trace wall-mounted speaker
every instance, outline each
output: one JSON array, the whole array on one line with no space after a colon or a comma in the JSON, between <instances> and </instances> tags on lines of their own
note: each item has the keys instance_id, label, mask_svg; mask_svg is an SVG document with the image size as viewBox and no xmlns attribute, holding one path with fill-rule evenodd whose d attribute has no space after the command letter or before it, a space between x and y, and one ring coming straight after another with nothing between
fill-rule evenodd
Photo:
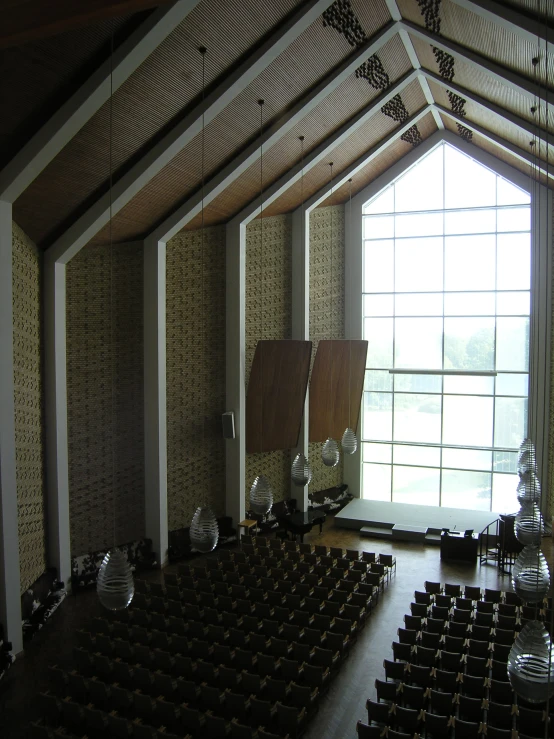
<instances>
[{"instance_id":1,"label":"wall-mounted speaker","mask_svg":"<svg viewBox=\"0 0 554 739\"><path fill-rule=\"evenodd\" d=\"M235 433L234 412L232 411L222 413L222 421L223 437L226 439L235 439Z\"/></svg>"}]
</instances>

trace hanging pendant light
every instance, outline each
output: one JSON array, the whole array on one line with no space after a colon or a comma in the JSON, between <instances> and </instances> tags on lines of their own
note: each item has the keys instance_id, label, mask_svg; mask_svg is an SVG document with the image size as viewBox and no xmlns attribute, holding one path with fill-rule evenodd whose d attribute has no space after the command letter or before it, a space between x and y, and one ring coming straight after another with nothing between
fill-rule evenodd
<instances>
[{"instance_id":1,"label":"hanging pendant light","mask_svg":"<svg viewBox=\"0 0 554 739\"><path fill-rule=\"evenodd\" d=\"M270 511L273 504L273 495L271 486L268 479L265 475L258 475L255 479L250 491L250 507L253 513L262 516L266 515Z\"/></svg>"},{"instance_id":2,"label":"hanging pendant light","mask_svg":"<svg viewBox=\"0 0 554 739\"><path fill-rule=\"evenodd\" d=\"M525 502L521 507L515 518L514 525L514 532L518 541L524 545L540 546L542 537L544 534L544 523L542 515L536 503Z\"/></svg>"},{"instance_id":3,"label":"hanging pendant light","mask_svg":"<svg viewBox=\"0 0 554 739\"><path fill-rule=\"evenodd\" d=\"M97 576L97 595L102 605L109 610L115 611L127 609L134 596L135 591L132 571L126 555L120 550L115 547L115 482L116 478L114 442L112 434L112 468L113 528L114 548L108 551L104 557ZM113 325L114 327L113 294L113 237L112 233L113 189L113 71L114 37L112 22L110 58L109 136L109 232L110 254L110 333L112 354L111 371L111 386L112 404L111 408L113 432L115 428L115 376L113 354L115 354Z\"/></svg>"},{"instance_id":4,"label":"hanging pendant light","mask_svg":"<svg viewBox=\"0 0 554 739\"><path fill-rule=\"evenodd\" d=\"M518 556L514 565L512 576L512 581L514 589L517 595L525 601L536 602L541 600L547 595L550 585L550 575L547 563L543 553L535 546L525 546Z\"/></svg>"},{"instance_id":5,"label":"hanging pendant light","mask_svg":"<svg viewBox=\"0 0 554 739\"><path fill-rule=\"evenodd\" d=\"M537 469L536 462L536 454L534 450L529 449L525 449L519 456L517 467L518 474L523 474L523 473L531 471L536 473Z\"/></svg>"},{"instance_id":6,"label":"hanging pendant light","mask_svg":"<svg viewBox=\"0 0 554 739\"><path fill-rule=\"evenodd\" d=\"M349 406L348 415L348 426L344 432L341 441L341 446L344 453L351 455L357 451L358 445L357 437L354 431L351 427L351 391L352 347L352 343L350 339L349 346L349 381L348 402ZM352 179L349 179L349 219L351 223L352 207Z\"/></svg>"},{"instance_id":7,"label":"hanging pendant light","mask_svg":"<svg viewBox=\"0 0 554 739\"><path fill-rule=\"evenodd\" d=\"M190 540L192 547L202 553L207 553L211 551L216 547L219 537L219 533L217 519L209 507L198 507L193 517L190 529Z\"/></svg>"},{"instance_id":8,"label":"hanging pendant light","mask_svg":"<svg viewBox=\"0 0 554 739\"><path fill-rule=\"evenodd\" d=\"M353 454L357 451L358 443L357 437L353 430L349 426L344 432L342 437L341 444L343 452L347 454Z\"/></svg>"},{"instance_id":9,"label":"hanging pendant light","mask_svg":"<svg viewBox=\"0 0 554 739\"><path fill-rule=\"evenodd\" d=\"M539 621L535 620L526 624L521 630L513 644L508 657L508 677L513 689L522 698L531 703L544 703L554 694L554 656L552 652L552 643L544 624Z\"/></svg>"},{"instance_id":10,"label":"hanging pendant light","mask_svg":"<svg viewBox=\"0 0 554 739\"><path fill-rule=\"evenodd\" d=\"M291 478L293 483L299 487L303 487L309 484L312 478L312 472L306 457L302 452L298 452L294 458L291 469ZM301 206L303 209L304 199L304 136L300 136L299 140L301 144ZM303 227L302 232L302 243L304 243L305 235L305 230Z\"/></svg>"},{"instance_id":11,"label":"hanging pendant light","mask_svg":"<svg viewBox=\"0 0 554 739\"><path fill-rule=\"evenodd\" d=\"M541 487L535 472L531 471L527 471L520 475L520 480L517 487L517 498L520 505L538 503L541 497Z\"/></svg>"},{"instance_id":12,"label":"hanging pendant light","mask_svg":"<svg viewBox=\"0 0 554 739\"><path fill-rule=\"evenodd\" d=\"M336 467L340 460L340 454L337 442L333 438L329 437L324 444L322 450L322 459L325 465L329 467Z\"/></svg>"}]
</instances>

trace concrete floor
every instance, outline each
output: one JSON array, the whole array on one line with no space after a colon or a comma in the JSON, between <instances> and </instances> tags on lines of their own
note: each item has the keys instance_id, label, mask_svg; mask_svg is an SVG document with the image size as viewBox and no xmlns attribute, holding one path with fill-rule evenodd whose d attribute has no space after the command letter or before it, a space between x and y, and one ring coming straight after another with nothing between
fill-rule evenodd
<instances>
[{"instance_id":1,"label":"concrete floor","mask_svg":"<svg viewBox=\"0 0 554 739\"><path fill-rule=\"evenodd\" d=\"M329 516L321 535L315 529L304 541L394 554L397 559L397 573L391 580L350 655L343 665L328 694L305 734L306 739L336 739L356 736L355 726L358 719L367 720L365 700L375 696L374 683L376 677L383 678L383 659L392 657L391 645L409 607L414 589L422 589L425 579L506 589L510 588L509 576L500 576L495 565L474 566L462 563L441 562L439 548L411 543L391 543L359 536L357 531L335 528L333 516ZM92 617L102 612L94 589L67 598L43 630L38 633L11 669L2 697L0 720L0 738L19 739L26 736L26 727L31 720L38 718L35 698L38 692L48 688L48 665L70 666L76 629L83 628ZM551 566L552 560L551 539L545 539L543 549ZM150 572L147 578L159 579L160 572Z\"/></svg>"}]
</instances>

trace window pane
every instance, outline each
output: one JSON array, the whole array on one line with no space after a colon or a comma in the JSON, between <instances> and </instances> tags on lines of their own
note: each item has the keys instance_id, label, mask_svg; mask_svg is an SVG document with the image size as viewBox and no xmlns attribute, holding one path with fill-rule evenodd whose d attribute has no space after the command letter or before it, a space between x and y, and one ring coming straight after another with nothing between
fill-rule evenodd
<instances>
[{"instance_id":1,"label":"window pane","mask_svg":"<svg viewBox=\"0 0 554 739\"><path fill-rule=\"evenodd\" d=\"M472 376L444 376L444 392L450 394L490 395L494 395L494 377Z\"/></svg>"},{"instance_id":2,"label":"window pane","mask_svg":"<svg viewBox=\"0 0 554 739\"><path fill-rule=\"evenodd\" d=\"M494 370L494 338L495 318L444 318L444 369L487 370Z\"/></svg>"},{"instance_id":3,"label":"window pane","mask_svg":"<svg viewBox=\"0 0 554 739\"><path fill-rule=\"evenodd\" d=\"M371 391L392 391L392 380L393 376L388 371L366 370L365 375L364 391L368 392Z\"/></svg>"},{"instance_id":4,"label":"window pane","mask_svg":"<svg viewBox=\"0 0 554 739\"><path fill-rule=\"evenodd\" d=\"M371 214L390 213L394 212L394 186L391 185L363 207L363 214Z\"/></svg>"},{"instance_id":5,"label":"window pane","mask_svg":"<svg viewBox=\"0 0 554 739\"><path fill-rule=\"evenodd\" d=\"M526 291L521 292L505 292L497 293L497 315L530 315L530 293Z\"/></svg>"},{"instance_id":6,"label":"window pane","mask_svg":"<svg viewBox=\"0 0 554 739\"><path fill-rule=\"evenodd\" d=\"M363 221L364 227L363 238L371 240L394 238L394 216L373 216L371 217L365 217Z\"/></svg>"},{"instance_id":7,"label":"window pane","mask_svg":"<svg viewBox=\"0 0 554 739\"><path fill-rule=\"evenodd\" d=\"M422 214L404 215L396 216L395 225L395 237L408 237L425 236L442 235L443 231L443 217L442 213L420 213Z\"/></svg>"},{"instance_id":8,"label":"window pane","mask_svg":"<svg viewBox=\"0 0 554 739\"><path fill-rule=\"evenodd\" d=\"M394 295L390 294L363 295L364 316L392 316L394 312Z\"/></svg>"},{"instance_id":9,"label":"window pane","mask_svg":"<svg viewBox=\"0 0 554 739\"><path fill-rule=\"evenodd\" d=\"M386 241L364 242L364 281L363 290L368 293L377 292L392 292L394 289L394 241L388 240Z\"/></svg>"},{"instance_id":10,"label":"window pane","mask_svg":"<svg viewBox=\"0 0 554 739\"><path fill-rule=\"evenodd\" d=\"M368 341L367 366L377 368L385 368L392 367L393 355L393 318L364 318L364 339Z\"/></svg>"},{"instance_id":11,"label":"window pane","mask_svg":"<svg viewBox=\"0 0 554 739\"><path fill-rule=\"evenodd\" d=\"M393 502L423 505L439 505L440 475L440 469L406 467L395 465L393 477Z\"/></svg>"},{"instance_id":12,"label":"window pane","mask_svg":"<svg viewBox=\"0 0 554 739\"><path fill-rule=\"evenodd\" d=\"M451 470L442 470L442 495L441 502L442 506L464 509L483 510L490 510L491 504L491 473Z\"/></svg>"},{"instance_id":13,"label":"window pane","mask_svg":"<svg viewBox=\"0 0 554 739\"><path fill-rule=\"evenodd\" d=\"M497 229L499 232L508 231L530 231L530 208L526 207L524 208L520 208L498 209L498 222Z\"/></svg>"},{"instance_id":14,"label":"window pane","mask_svg":"<svg viewBox=\"0 0 554 739\"><path fill-rule=\"evenodd\" d=\"M388 444L362 443L363 462L381 463L390 464L392 460L392 445Z\"/></svg>"},{"instance_id":15,"label":"window pane","mask_svg":"<svg viewBox=\"0 0 554 739\"><path fill-rule=\"evenodd\" d=\"M468 234L491 233L496 231L496 210L468 210L470 211L452 212L445 213L445 234Z\"/></svg>"},{"instance_id":16,"label":"window pane","mask_svg":"<svg viewBox=\"0 0 554 739\"><path fill-rule=\"evenodd\" d=\"M443 444L478 447L488 447L492 446L493 430L493 399L488 397L462 396L451 396L445 395L443 399L444 410L443 431Z\"/></svg>"},{"instance_id":17,"label":"window pane","mask_svg":"<svg viewBox=\"0 0 554 739\"><path fill-rule=\"evenodd\" d=\"M491 452L485 450L455 449L443 448L443 467L459 469L491 471Z\"/></svg>"},{"instance_id":18,"label":"window pane","mask_svg":"<svg viewBox=\"0 0 554 739\"><path fill-rule=\"evenodd\" d=\"M529 382L527 374L498 374L496 378L496 391L497 395L527 396L528 392L528 384Z\"/></svg>"},{"instance_id":19,"label":"window pane","mask_svg":"<svg viewBox=\"0 0 554 739\"><path fill-rule=\"evenodd\" d=\"M476 315L482 316L491 315L495 315L495 293L491 292L465 292L463 293L445 293L444 298L444 311L445 315L463 315L461 316Z\"/></svg>"},{"instance_id":20,"label":"window pane","mask_svg":"<svg viewBox=\"0 0 554 739\"><path fill-rule=\"evenodd\" d=\"M363 463L363 485L362 498L367 499L389 501L391 500L391 471L392 469L390 465Z\"/></svg>"},{"instance_id":21,"label":"window pane","mask_svg":"<svg viewBox=\"0 0 554 739\"><path fill-rule=\"evenodd\" d=\"M395 368L426 369L438 369L442 367L442 318L396 318L395 323Z\"/></svg>"},{"instance_id":22,"label":"window pane","mask_svg":"<svg viewBox=\"0 0 554 739\"><path fill-rule=\"evenodd\" d=\"M530 204L530 195L498 175L497 180L497 205Z\"/></svg>"},{"instance_id":23,"label":"window pane","mask_svg":"<svg viewBox=\"0 0 554 739\"><path fill-rule=\"evenodd\" d=\"M518 448L522 439L526 436L527 420L527 398L497 398L495 412L495 425L494 442L496 447Z\"/></svg>"},{"instance_id":24,"label":"window pane","mask_svg":"<svg viewBox=\"0 0 554 739\"><path fill-rule=\"evenodd\" d=\"M441 427L441 395L407 394L400 394L395 396L394 405L394 441L402 441L428 443L440 443Z\"/></svg>"},{"instance_id":25,"label":"window pane","mask_svg":"<svg viewBox=\"0 0 554 739\"><path fill-rule=\"evenodd\" d=\"M458 236L445 238L445 290L467 291L474 290L495 290L495 236L483 236Z\"/></svg>"},{"instance_id":26,"label":"window pane","mask_svg":"<svg viewBox=\"0 0 554 739\"><path fill-rule=\"evenodd\" d=\"M443 307L443 293L405 293L403 294L396 294L395 299L396 306L395 311L397 316L425 316L442 315Z\"/></svg>"},{"instance_id":27,"label":"window pane","mask_svg":"<svg viewBox=\"0 0 554 739\"><path fill-rule=\"evenodd\" d=\"M514 371L527 371L529 360L528 354L529 328L529 319L525 318L509 318L499 317L497 320L497 351L496 366L497 370Z\"/></svg>"},{"instance_id":28,"label":"window pane","mask_svg":"<svg viewBox=\"0 0 554 739\"><path fill-rule=\"evenodd\" d=\"M400 464L431 467L440 467L440 447L435 447L400 445L395 445L394 450L394 464Z\"/></svg>"},{"instance_id":29,"label":"window pane","mask_svg":"<svg viewBox=\"0 0 554 739\"><path fill-rule=\"evenodd\" d=\"M517 466L518 452L497 451L493 453L493 472L500 472L509 473L515 475L517 472ZM515 485L519 482L519 477L517 477Z\"/></svg>"},{"instance_id":30,"label":"window pane","mask_svg":"<svg viewBox=\"0 0 554 739\"><path fill-rule=\"evenodd\" d=\"M530 234L523 233L519 234L502 234L497 236L497 290L529 290L530 286Z\"/></svg>"},{"instance_id":31,"label":"window pane","mask_svg":"<svg viewBox=\"0 0 554 739\"><path fill-rule=\"evenodd\" d=\"M364 440L377 440L390 441L392 438L392 394L388 393L368 392L364 392L364 406L363 429Z\"/></svg>"},{"instance_id":32,"label":"window pane","mask_svg":"<svg viewBox=\"0 0 554 739\"><path fill-rule=\"evenodd\" d=\"M395 291L400 292L422 292L442 290L443 278L443 241L442 237L421 238L407 239L396 241L395 280Z\"/></svg>"},{"instance_id":33,"label":"window pane","mask_svg":"<svg viewBox=\"0 0 554 739\"><path fill-rule=\"evenodd\" d=\"M462 153L447 145L445 149L445 208L467 208L487 206L494 206L496 202L496 175L491 171Z\"/></svg>"},{"instance_id":34,"label":"window pane","mask_svg":"<svg viewBox=\"0 0 554 739\"><path fill-rule=\"evenodd\" d=\"M419 211L426 210L435 210L443 207L443 147L440 146L415 165L395 183L395 206L397 212Z\"/></svg>"},{"instance_id":35,"label":"window pane","mask_svg":"<svg viewBox=\"0 0 554 739\"><path fill-rule=\"evenodd\" d=\"M518 480L518 476L509 474L493 473L492 506L492 510L499 513L515 513L519 510L520 506L517 499L516 491Z\"/></svg>"},{"instance_id":36,"label":"window pane","mask_svg":"<svg viewBox=\"0 0 554 739\"><path fill-rule=\"evenodd\" d=\"M394 391L400 392L435 393L440 393L442 388L442 376L438 375L406 374L396 374L394 377Z\"/></svg>"}]
</instances>

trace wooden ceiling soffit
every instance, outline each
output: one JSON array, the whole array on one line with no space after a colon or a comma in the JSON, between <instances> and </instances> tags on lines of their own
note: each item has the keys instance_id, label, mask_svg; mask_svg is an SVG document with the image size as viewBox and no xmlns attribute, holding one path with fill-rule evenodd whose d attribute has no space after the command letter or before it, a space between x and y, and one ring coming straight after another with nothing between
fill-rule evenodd
<instances>
[{"instance_id":1,"label":"wooden ceiling soffit","mask_svg":"<svg viewBox=\"0 0 554 739\"><path fill-rule=\"evenodd\" d=\"M340 441L345 430L349 427L356 431L358 426L363 388L368 342L363 340L321 340L318 345L310 382L309 411L309 442L323 442L330 437Z\"/></svg>"},{"instance_id":2,"label":"wooden ceiling soffit","mask_svg":"<svg viewBox=\"0 0 554 739\"><path fill-rule=\"evenodd\" d=\"M264 340L257 343L249 380L246 402L246 452L251 453L267 452L282 449L292 449L297 445L303 413L311 358L312 342L296 340Z\"/></svg>"}]
</instances>

